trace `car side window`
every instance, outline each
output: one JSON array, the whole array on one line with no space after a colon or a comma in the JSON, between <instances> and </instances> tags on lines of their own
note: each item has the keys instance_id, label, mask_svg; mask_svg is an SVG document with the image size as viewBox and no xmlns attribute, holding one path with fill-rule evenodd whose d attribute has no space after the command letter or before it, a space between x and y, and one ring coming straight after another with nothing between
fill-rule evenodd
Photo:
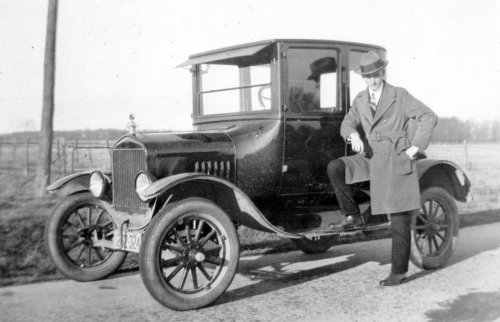
<instances>
[{"instance_id":1,"label":"car side window","mask_svg":"<svg viewBox=\"0 0 500 322\"><path fill-rule=\"evenodd\" d=\"M366 89L366 85L362 78L359 74L355 73L355 70L359 68L359 64L361 56L366 51L350 51L349 56L349 77L350 99L350 106L351 106L356 96L362 91Z\"/></svg>"},{"instance_id":2,"label":"car side window","mask_svg":"<svg viewBox=\"0 0 500 322\"><path fill-rule=\"evenodd\" d=\"M300 113L316 113L320 112L337 113L342 113L342 109L338 103L337 95L338 77L337 69L338 63L338 53L336 49L308 48L290 48L287 53L287 63L288 77L287 82L288 88L287 92L288 102L287 106L291 112Z\"/></svg>"}]
</instances>

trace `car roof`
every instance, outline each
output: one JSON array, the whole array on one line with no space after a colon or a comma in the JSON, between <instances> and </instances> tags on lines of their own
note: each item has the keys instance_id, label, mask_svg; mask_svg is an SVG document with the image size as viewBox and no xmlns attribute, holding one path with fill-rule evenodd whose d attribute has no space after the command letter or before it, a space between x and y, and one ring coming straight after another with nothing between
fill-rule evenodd
<instances>
[{"instance_id":1,"label":"car roof","mask_svg":"<svg viewBox=\"0 0 500 322\"><path fill-rule=\"evenodd\" d=\"M231 50L235 50L240 49L247 47L262 46L266 46L280 42L287 43L317 44L331 44L348 45L355 46L370 47L376 49L385 50L385 48L377 45L362 43L332 40L310 39L269 39L259 41L240 44L221 48L202 52L191 55L189 59L197 58L202 56L211 55Z\"/></svg>"}]
</instances>

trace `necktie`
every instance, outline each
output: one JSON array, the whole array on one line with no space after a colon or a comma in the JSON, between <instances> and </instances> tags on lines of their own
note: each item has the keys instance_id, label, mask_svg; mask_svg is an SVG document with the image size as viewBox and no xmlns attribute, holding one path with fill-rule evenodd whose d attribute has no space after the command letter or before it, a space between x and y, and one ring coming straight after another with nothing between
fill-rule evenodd
<instances>
[{"instance_id":1,"label":"necktie","mask_svg":"<svg viewBox=\"0 0 500 322\"><path fill-rule=\"evenodd\" d=\"M375 114L376 109L377 105L375 95L372 91L370 94L370 100L369 104L372 111L372 114Z\"/></svg>"}]
</instances>

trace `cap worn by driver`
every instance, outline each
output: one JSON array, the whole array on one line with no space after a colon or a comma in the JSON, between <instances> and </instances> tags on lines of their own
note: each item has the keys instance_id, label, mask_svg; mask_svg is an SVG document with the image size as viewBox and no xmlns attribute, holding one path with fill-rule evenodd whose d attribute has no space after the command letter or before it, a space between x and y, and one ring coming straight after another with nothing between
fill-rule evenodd
<instances>
[{"instance_id":1,"label":"cap worn by driver","mask_svg":"<svg viewBox=\"0 0 500 322\"><path fill-rule=\"evenodd\" d=\"M309 80L313 80L317 82L319 81L319 78L321 74L335 72L337 68L337 64L335 58L331 57L324 57L313 61L310 65L311 75L306 79Z\"/></svg>"}]
</instances>

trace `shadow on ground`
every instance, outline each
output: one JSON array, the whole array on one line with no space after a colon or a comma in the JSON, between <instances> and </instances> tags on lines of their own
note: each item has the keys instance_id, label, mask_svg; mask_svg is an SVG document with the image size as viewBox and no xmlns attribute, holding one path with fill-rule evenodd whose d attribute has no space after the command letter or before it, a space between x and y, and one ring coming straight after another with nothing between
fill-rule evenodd
<instances>
[{"instance_id":1,"label":"shadow on ground","mask_svg":"<svg viewBox=\"0 0 500 322\"><path fill-rule=\"evenodd\" d=\"M278 239L274 238L271 240L267 240L258 242L244 243L240 246L242 257L255 255L284 253L299 250L289 239ZM500 222L500 209L494 209L468 214L464 214L460 215L460 228L482 225L486 225L492 223ZM377 231L366 234L360 232L341 236L338 240L337 245L341 245L360 242L390 238L390 230L384 230L382 231ZM138 263L138 254L129 254L126 261L116 273L121 276L128 273L134 273L139 270ZM467 256L473 256L469 252ZM331 256L331 254L326 256Z\"/></svg>"},{"instance_id":2,"label":"shadow on ground","mask_svg":"<svg viewBox=\"0 0 500 322\"><path fill-rule=\"evenodd\" d=\"M460 228L468 227L472 226L483 225L490 223L500 222L500 209L494 209L490 210L487 210L468 214L464 214L460 215Z\"/></svg>"},{"instance_id":3,"label":"shadow on ground","mask_svg":"<svg viewBox=\"0 0 500 322\"><path fill-rule=\"evenodd\" d=\"M500 316L500 311L499 307L500 299L500 292L472 292L461 296L452 301L442 303L442 308L440 309L430 311L426 313L427 318L432 322L473 321L477 322L497 320Z\"/></svg>"},{"instance_id":4,"label":"shadow on ground","mask_svg":"<svg viewBox=\"0 0 500 322\"><path fill-rule=\"evenodd\" d=\"M241 246L241 255L243 258L247 256L267 254L280 254L298 250L296 246L287 239L278 239L273 235L272 239L256 242L243 242ZM500 209L494 209L468 214L460 215L460 228L482 225L486 225L500 221ZM368 235L362 233L358 233L342 236L339 239L337 245L343 245L352 243L363 242L382 239L390 237L390 231L386 230L384 231L374 232ZM117 272L108 278L114 278L130 274L135 274L139 271L138 262L138 255L130 253L126 260ZM315 274L320 274L319 277L336 272L347 263L342 264L338 264L323 273L319 270L308 272L302 272L296 277L290 276L288 279L313 278ZM462 252L460 256L454 256L450 262L450 265L472 256L481 250L467 248L466 252ZM2 279L0 284L4 286L16 284L25 284L27 281L24 279ZM42 282L48 280L55 280L64 279L63 275L57 274L39 278L38 280L29 282ZM318 256L332 257L331 252ZM459 249L464 248L463 244L459 244ZM337 250L334 245L333 250ZM307 258L316 258L310 256Z\"/></svg>"},{"instance_id":5,"label":"shadow on ground","mask_svg":"<svg viewBox=\"0 0 500 322\"><path fill-rule=\"evenodd\" d=\"M275 256L260 257L256 256L254 260L248 261L242 260L245 264L240 266L239 273L258 282L228 291L219 299L215 305L236 301L274 291L291 286L296 285L354 268L369 262L374 262L385 265L390 263L390 239L369 241L372 239L382 239L390 235L386 233L374 235L364 238L358 235L346 236L340 241L344 246L334 247L324 254L309 255L297 252L289 253L280 252L282 245L278 245L277 249L270 248L263 254L275 254ZM500 240L494 232L478 233L495 227L488 228L487 224L500 221L498 210L490 210L467 216L476 218L461 218L461 228L482 225L486 225L484 229L479 227L474 231L463 235L458 247L446 266L450 266L472 257L482 252L500 247ZM423 270L408 277L410 281L433 273L437 270ZM312 263L336 257L336 261L324 261L325 265L308 269L308 262ZM285 266L300 262L302 269L295 271L286 271ZM354 245L345 245L360 241L364 242ZM449 310L457 310L454 306ZM473 299L458 299L462 301ZM294 250L293 245L290 250Z\"/></svg>"},{"instance_id":6,"label":"shadow on ground","mask_svg":"<svg viewBox=\"0 0 500 322\"><path fill-rule=\"evenodd\" d=\"M389 247L378 247L379 251L374 251L374 245L363 247L359 244L354 245L347 245L343 247L333 248L326 253L310 255L297 252L284 253L271 256L261 257L257 255L255 259L249 260L243 259L239 269L239 273L248 278L258 282L227 291L215 304L216 305L237 301L285 288L298 285L333 274L348 270L364 264L368 262L376 262L382 265L390 263L390 252ZM300 265L300 269L289 269L295 265ZM378 241L375 243L380 244L384 243L388 245L388 241Z\"/></svg>"}]
</instances>

